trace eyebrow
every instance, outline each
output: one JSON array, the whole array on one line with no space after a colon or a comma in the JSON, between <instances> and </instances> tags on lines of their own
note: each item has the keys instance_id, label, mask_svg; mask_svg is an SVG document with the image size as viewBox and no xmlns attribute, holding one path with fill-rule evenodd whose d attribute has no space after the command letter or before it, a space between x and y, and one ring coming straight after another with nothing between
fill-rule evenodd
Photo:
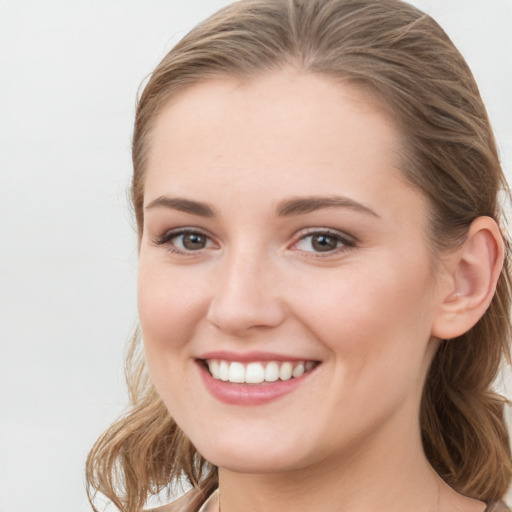
<instances>
[{"instance_id":1,"label":"eyebrow","mask_svg":"<svg viewBox=\"0 0 512 512\"><path fill-rule=\"evenodd\" d=\"M364 213L369 214L380 219L380 217L376 212L369 207L352 199L346 197L335 195L330 196L312 196L295 198L281 202L276 209L279 216L289 216L305 214L321 209L337 207L347 208Z\"/></svg>"},{"instance_id":2,"label":"eyebrow","mask_svg":"<svg viewBox=\"0 0 512 512\"><path fill-rule=\"evenodd\" d=\"M368 214L378 218L381 218L376 212L367 206L352 199L346 197L335 195L330 196L313 196L293 198L279 203L276 210L278 216L285 217L310 213L317 210L329 208L346 208ZM206 203L183 198L176 197L160 196L147 205L144 209L149 210L160 207L168 208L203 217L210 218L216 215L215 209Z\"/></svg>"},{"instance_id":3,"label":"eyebrow","mask_svg":"<svg viewBox=\"0 0 512 512\"><path fill-rule=\"evenodd\" d=\"M145 207L146 210L150 210L158 207L162 207L176 210L202 217L215 217L215 211L213 207L205 203L183 198L160 196L154 200Z\"/></svg>"}]
</instances>

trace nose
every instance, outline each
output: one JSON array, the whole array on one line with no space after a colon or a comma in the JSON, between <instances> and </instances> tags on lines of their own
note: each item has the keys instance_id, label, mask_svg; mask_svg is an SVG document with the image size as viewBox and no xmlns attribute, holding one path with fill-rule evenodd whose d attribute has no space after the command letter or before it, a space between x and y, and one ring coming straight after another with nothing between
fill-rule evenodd
<instances>
[{"instance_id":1,"label":"nose","mask_svg":"<svg viewBox=\"0 0 512 512\"><path fill-rule=\"evenodd\" d=\"M234 254L223 263L214 280L214 292L208 309L207 320L218 329L228 334L239 336L247 335L257 329L271 328L279 325L285 320L286 310L281 291L279 278L275 268L267 259L246 253L247 254Z\"/></svg>"}]
</instances>

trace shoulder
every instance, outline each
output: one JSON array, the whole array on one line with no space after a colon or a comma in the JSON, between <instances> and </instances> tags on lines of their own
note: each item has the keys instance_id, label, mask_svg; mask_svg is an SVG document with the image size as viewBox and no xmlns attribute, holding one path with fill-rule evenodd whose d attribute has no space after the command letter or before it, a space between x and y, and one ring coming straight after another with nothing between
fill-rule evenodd
<instances>
[{"instance_id":1,"label":"shoulder","mask_svg":"<svg viewBox=\"0 0 512 512\"><path fill-rule=\"evenodd\" d=\"M193 489L182 496L176 500L168 504L159 507L146 510L143 512L196 512L200 506L204 498L202 496L197 490Z\"/></svg>"},{"instance_id":2,"label":"shoulder","mask_svg":"<svg viewBox=\"0 0 512 512\"><path fill-rule=\"evenodd\" d=\"M488 504L488 505L484 512L511 512L509 508L501 501L499 502L495 502Z\"/></svg>"}]
</instances>

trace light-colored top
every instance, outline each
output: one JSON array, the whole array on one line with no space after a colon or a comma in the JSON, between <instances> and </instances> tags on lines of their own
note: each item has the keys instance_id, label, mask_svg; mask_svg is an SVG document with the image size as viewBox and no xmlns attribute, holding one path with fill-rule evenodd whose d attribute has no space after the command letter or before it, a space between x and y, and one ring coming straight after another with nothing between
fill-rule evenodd
<instances>
[{"instance_id":1,"label":"light-colored top","mask_svg":"<svg viewBox=\"0 0 512 512\"><path fill-rule=\"evenodd\" d=\"M201 507L198 512L220 512L219 499L219 489L216 489Z\"/></svg>"},{"instance_id":2,"label":"light-colored top","mask_svg":"<svg viewBox=\"0 0 512 512\"><path fill-rule=\"evenodd\" d=\"M218 489L213 492L207 500L198 509L198 494L195 490L190 491L176 501L158 508L149 510L146 512L219 512L219 492ZM487 505L487 506L484 512L512 512L503 502L495 502Z\"/></svg>"}]
</instances>

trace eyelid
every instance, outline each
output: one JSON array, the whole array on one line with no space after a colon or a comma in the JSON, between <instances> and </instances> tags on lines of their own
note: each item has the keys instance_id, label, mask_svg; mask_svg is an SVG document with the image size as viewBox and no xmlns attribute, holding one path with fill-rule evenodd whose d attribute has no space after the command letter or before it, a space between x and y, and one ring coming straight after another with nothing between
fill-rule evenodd
<instances>
[{"instance_id":1,"label":"eyelid","mask_svg":"<svg viewBox=\"0 0 512 512\"><path fill-rule=\"evenodd\" d=\"M291 249L306 253L311 257L318 257L320 258L338 255L355 247L358 243L357 238L345 232L336 229L321 227L310 227L299 231L293 236L293 240L289 247ZM186 255L197 255L206 250L211 250L212 247L206 247L195 250L182 249L170 243L173 238L188 234L199 234L206 237L208 242L214 246L219 246L212 235L205 229L192 226L186 226L166 230L153 238L153 244L157 246L168 246L167 249L171 252ZM340 242L341 246L325 252L313 250L309 251L297 248L298 243L308 237L316 235L327 235L334 238Z\"/></svg>"},{"instance_id":2,"label":"eyelid","mask_svg":"<svg viewBox=\"0 0 512 512\"><path fill-rule=\"evenodd\" d=\"M153 244L157 246L166 246L170 252L187 255L199 254L210 247L206 247L202 249L194 250L188 250L179 248L172 244L171 245L171 240L182 235L191 234L198 234L206 237L208 241L215 245L218 245L210 234L204 229L192 226L169 229L154 237L153 240Z\"/></svg>"},{"instance_id":3,"label":"eyelid","mask_svg":"<svg viewBox=\"0 0 512 512\"><path fill-rule=\"evenodd\" d=\"M311 256L322 258L337 255L347 251L357 246L358 242L357 238L345 232L330 228L316 227L312 228L307 228L296 233L293 241L290 247L292 249L307 253ZM321 234L330 236L340 241L342 245L333 250L324 252L316 251L304 251L300 249L293 249L297 244L309 236L322 235Z\"/></svg>"}]
</instances>

